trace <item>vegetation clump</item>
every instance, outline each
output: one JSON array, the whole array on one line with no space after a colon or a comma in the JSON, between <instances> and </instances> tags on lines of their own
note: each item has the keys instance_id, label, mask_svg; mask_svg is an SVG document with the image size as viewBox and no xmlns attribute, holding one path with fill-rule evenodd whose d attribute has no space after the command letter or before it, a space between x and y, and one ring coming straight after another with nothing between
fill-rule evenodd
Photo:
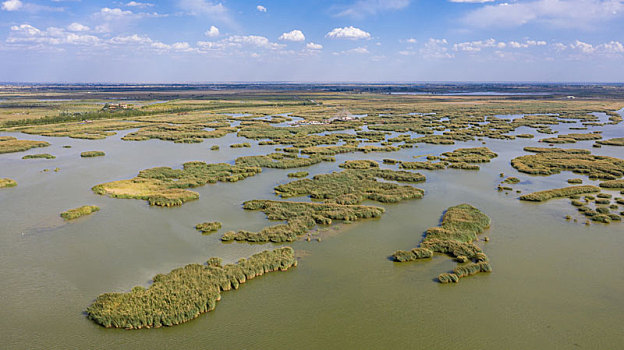
<instances>
[{"instance_id":1,"label":"vegetation clump","mask_svg":"<svg viewBox=\"0 0 624 350\"><path fill-rule=\"evenodd\" d=\"M221 292L236 289L245 282L266 273L277 271L285 271L297 265L293 249L288 246L258 253L246 259L240 259L237 263L221 266L221 258L212 258L208 260L207 265L191 264L173 270L167 274L157 274L149 288L137 287L126 293L106 293L99 296L86 310L88 318L100 325L109 328L141 329L177 325L191 320L206 312L214 310L217 301L221 300Z\"/></svg>"},{"instance_id":2,"label":"vegetation clump","mask_svg":"<svg viewBox=\"0 0 624 350\"><path fill-rule=\"evenodd\" d=\"M339 167L347 169L364 169L379 168L379 164L375 161L371 160L348 160L343 163L339 165Z\"/></svg>"},{"instance_id":3,"label":"vegetation clump","mask_svg":"<svg viewBox=\"0 0 624 350\"><path fill-rule=\"evenodd\" d=\"M6 136L0 136L0 154L7 153L19 152L28 150L34 148L42 147L46 147L50 145L48 142L42 141L19 140L14 137Z\"/></svg>"},{"instance_id":4,"label":"vegetation clump","mask_svg":"<svg viewBox=\"0 0 624 350\"><path fill-rule=\"evenodd\" d=\"M582 184L583 182L583 180L579 178L570 178L572 179L568 179L567 182L571 184Z\"/></svg>"},{"instance_id":5,"label":"vegetation clump","mask_svg":"<svg viewBox=\"0 0 624 350\"><path fill-rule=\"evenodd\" d=\"M368 218L378 218L384 213L384 209L372 206L329 204L264 200L252 200L244 203L243 208L247 210L259 210L265 213L269 220L284 220L288 223L266 227L259 232L241 231L230 231L223 234L222 241L243 241L264 243L269 242L277 243L294 241L300 236L306 233L316 225L329 225L335 220L350 222Z\"/></svg>"},{"instance_id":6,"label":"vegetation clump","mask_svg":"<svg viewBox=\"0 0 624 350\"><path fill-rule=\"evenodd\" d=\"M92 206L86 205L78 208L72 209L71 209L61 213L60 215L63 219L68 220L72 220L87 215L89 215L100 210L100 208L96 206Z\"/></svg>"},{"instance_id":7,"label":"vegetation clump","mask_svg":"<svg viewBox=\"0 0 624 350\"><path fill-rule=\"evenodd\" d=\"M295 156L296 157L287 157L282 153L272 153L268 155L248 156L239 157L235 160L235 164L239 166L272 168L285 169L310 166L325 161L331 160L322 156L314 156L307 158Z\"/></svg>"},{"instance_id":8,"label":"vegetation clump","mask_svg":"<svg viewBox=\"0 0 624 350\"><path fill-rule=\"evenodd\" d=\"M206 222L196 225L195 227L197 230L202 232L203 234L215 232L219 230L222 226L221 222L215 222Z\"/></svg>"},{"instance_id":9,"label":"vegetation clump","mask_svg":"<svg viewBox=\"0 0 624 350\"><path fill-rule=\"evenodd\" d=\"M422 198L424 191L415 187L377 181L377 178L409 182L417 182L424 181L424 177L420 174L373 168L374 169L352 170L317 175L310 179L304 179L295 181L275 187L275 193L284 198L303 196L309 196L314 199L321 199L327 203L348 204L357 204L367 199L384 203L393 203L408 199L417 199Z\"/></svg>"},{"instance_id":10,"label":"vegetation clump","mask_svg":"<svg viewBox=\"0 0 624 350\"><path fill-rule=\"evenodd\" d=\"M202 186L208 183L225 182L236 182L257 174L261 172L261 168L250 166L243 166L218 163L209 164L202 162L188 162L183 164L183 169L174 169L167 167L160 167L143 170L134 179L115 181L94 186L92 189L96 194L107 195L114 198L122 198L143 199L149 201L150 205L169 207L181 205L188 201L198 199L200 194L186 189Z\"/></svg>"},{"instance_id":11,"label":"vegetation clump","mask_svg":"<svg viewBox=\"0 0 624 350\"><path fill-rule=\"evenodd\" d=\"M563 149L553 148L549 149L533 148L526 147L524 151L536 152L538 154L522 156L512 159L511 163L514 168L521 172L536 175L548 175L557 174L563 171L571 171L575 173L587 175L593 179L613 180L624 176L624 160L612 157L592 155L589 151L576 149Z\"/></svg>"},{"instance_id":12,"label":"vegetation clump","mask_svg":"<svg viewBox=\"0 0 624 350\"><path fill-rule=\"evenodd\" d=\"M498 155L490 150L486 147L479 147L475 148L459 148L451 152L446 152L441 154L444 160L453 163L482 163L489 162Z\"/></svg>"},{"instance_id":13,"label":"vegetation clump","mask_svg":"<svg viewBox=\"0 0 624 350\"><path fill-rule=\"evenodd\" d=\"M8 188L17 186L17 182L15 180L8 178L0 178L0 188Z\"/></svg>"},{"instance_id":14,"label":"vegetation clump","mask_svg":"<svg viewBox=\"0 0 624 350\"><path fill-rule=\"evenodd\" d=\"M39 153L41 154L36 154L26 155L21 158L23 159L53 159L57 158L53 155L46 153Z\"/></svg>"},{"instance_id":15,"label":"vegetation clump","mask_svg":"<svg viewBox=\"0 0 624 350\"><path fill-rule=\"evenodd\" d=\"M520 196L520 200L529 201L534 201L541 202L546 201L550 199L567 197L575 195L600 192L600 188L596 186L588 185L582 185L580 186L573 186L536 192L531 193Z\"/></svg>"},{"instance_id":16,"label":"vegetation clump","mask_svg":"<svg viewBox=\"0 0 624 350\"><path fill-rule=\"evenodd\" d=\"M80 156L84 158L97 157L105 156L105 152L99 151L87 151L81 153Z\"/></svg>"},{"instance_id":17,"label":"vegetation clump","mask_svg":"<svg viewBox=\"0 0 624 350\"><path fill-rule=\"evenodd\" d=\"M251 144L246 142L247 143L242 143L232 144L231 143L230 148L250 148L251 146Z\"/></svg>"},{"instance_id":18,"label":"vegetation clump","mask_svg":"<svg viewBox=\"0 0 624 350\"><path fill-rule=\"evenodd\" d=\"M520 182L520 181L521 180L516 177L509 177L502 181L502 183L509 184L516 184Z\"/></svg>"},{"instance_id":19,"label":"vegetation clump","mask_svg":"<svg viewBox=\"0 0 624 350\"><path fill-rule=\"evenodd\" d=\"M619 137L621 138L615 138L604 140L600 140L596 142L597 144L613 146L624 146L624 137Z\"/></svg>"},{"instance_id":20,"label":"vegetation clump","mask_svg":"<svg viewBox=\"0 0 624 350\"><path fill-rule=\"evenodd\" d=\"M426 231L425 236L419 247L408 251L396 251L392 256L394 261L401 262L427 258L431 258L434 252L451 255L456 258L462 263L451 273L445 273L438 275L439 283L457 283L461 277L469 276L481 272L491 272L491 267L486 256L479 247L473 243L484 230L489 227L491 222L490 218L474 207L468 204L461 204L447 209L444 215L440 226L430 228Z\"/></svg>"},{"instance_id":21,"label":"vegetation clump","mask_svg":"<svg viewBox=\"0 0 624 350\"><path fill-rule=\"evenodd\" d=\"M309 172L305 171L298 171L300 172L296 172L288 173L287 176L293 178L303 178L308 176L309 174Z\"/></svg>"},{"instance_id":22,"label":"vegetation clump","mask_svg":"<svg viewBox=\"0 0 624 350\"><path fill-rule=\"evenodd\" d=\"M624 179L619 179L621 180L613 180L605 181L600 183L599 186L603 188L616 189L624 189Z\"/></svg>"}]
</instances>

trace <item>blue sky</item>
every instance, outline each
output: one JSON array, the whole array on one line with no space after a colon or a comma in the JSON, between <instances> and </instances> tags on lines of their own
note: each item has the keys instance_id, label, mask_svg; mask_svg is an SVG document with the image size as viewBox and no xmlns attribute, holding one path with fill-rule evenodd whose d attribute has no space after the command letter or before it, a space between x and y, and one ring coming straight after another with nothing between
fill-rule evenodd
<instances>
[{"instance_id":1,"label":"blue sky","mask_svg":"<svg viewBox=\"0 0 624 350\"><path fill-rule=\"evenodd\" d=\"M330 1L281 0L251 1L172 0L168 1L0 0L0 82L107 82L134 83L253 81L403 81L586 81L624 82L624 0L352 0Z\"/></svg>"}]
</instances>

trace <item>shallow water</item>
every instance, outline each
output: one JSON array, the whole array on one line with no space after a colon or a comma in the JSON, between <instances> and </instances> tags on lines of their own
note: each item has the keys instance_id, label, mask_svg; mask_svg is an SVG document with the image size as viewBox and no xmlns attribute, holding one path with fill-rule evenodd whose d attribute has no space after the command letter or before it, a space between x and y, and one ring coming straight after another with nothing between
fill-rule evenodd
<instances>
[{"instance_id":1,"label":"shallow water","mask_svg":"<svg viewBox=\"0 0 624 350\"><path fill-rule=\"evenodd\" d=\"M230 162L242 155L265 154L276 148L230 135L198 144L177 144L160 141L128 142L120 140L127 130L105 140L93 141L11 134L20 138L49 141L50 147L0 156L0 176L17 179L18 187L0 190L0 330L3 349L127 348L304 349L343 348L366 349L409 348L518 349L619 348L623 341L624 271L621 267L624 244L624 224L586 226L567 200L555 200L542 204L519 202L515 193L496 192L500 172L523 180L513 188L527 192L567 186L566 179L581 176L567 172L545 178L518 173L508 163L527 146L545 146L536 140L553 135L540 135L530 140L486 140L486 146L500 155L490 163L482 164L480 172L456 170L422 171L428 182L416 185L426 191L425 198L386 206L384 217L343 226L335 233L325 234L322 242L297 241L291 244L302 257L297 268L256 278L235 291L225 292L215 310L177 327L134 331L105 329L86 319L83 310L102 292L125 291L136 285L147 286L152 276L186 264L202 262L215 255L230 263L274 245L221 244L220 233L234 229L257 230L269 224L262 213L241 210L241 202L251 199L274 199L273 186L293 180L286 173L302 170L315 174L340 170L337 165L347 159L397 159L409 161L416 155L435 154L461 147L481 147L481 141L458 143L454 146L424 145L398 152L338 155L336 163L322 163L305 169L268 170L238 183L221 183L197 188L201 199L176 208L151 208L145 201L116 199L95 195L89 189L95 184L134 177L139 170L156 166L179 167L185 161ZM465 202L475 205L492 218L492 227L485 233L492 241L482 244L495 272L462 279L458 285L442 285L434 281L438 274L452 269L456 263L444 256L436 256L432 261L397 264L387 259L395 250L416 247L428 227L437 225L445 208ZM58 213L86 204L100 205L101 212L64 224ZM196 223L214 220L224 223L219 233L203 236L193 228ZM21 160L22 155L45 152L58 156L55 160ZM623 158L622 148L604 146L592 152ZM605 137L624 137L623 126L603 127ZM105 158L80 159L80 151L105 150ZM252 142L252 149L229 149L229 143ZM560 147L591 148L592 140ZM575 123L552 127L565 133ZM564 221L565 214L580 219L578 223ZM516 133L536 133L533 129L521 128ZM209 147L220 144L221 151L209 151ZM60 172L41 172L58 167ZM397 165L381 165L396 170Z\"/></svg>"}]
</instances>

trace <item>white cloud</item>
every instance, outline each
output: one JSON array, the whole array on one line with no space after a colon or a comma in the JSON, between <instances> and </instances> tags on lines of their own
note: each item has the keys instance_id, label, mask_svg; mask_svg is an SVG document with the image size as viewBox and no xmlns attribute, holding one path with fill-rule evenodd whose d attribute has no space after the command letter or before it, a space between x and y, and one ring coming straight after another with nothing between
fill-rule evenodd
<instances>
[{"instance_id":1,"label":"white cloud","mask_svg":"<svg viewBox=\"0 0 624 350\"><path fill-rule=\"evenodd\" d=\"M106 7L101 9L98 13L101 16L106 19L112 19L129 16L133 15L133 12L128 10L123 10L119 8L108 8Z\"/></svg>"},{"instance_id":2,"label":"white cloud","mask_svg":"<svg viewBox=\"0 0 624 350\"><path fill-rule=\"evenodd\" d=\"M219 35L220 33L219 29L216 26L212 25L204 34L209 37L215 37Z\"/></svg>"},{"instance_id":3,"label":"white cloud","mask_svg":"<svg viewBox=\"0 0 624 350\"><path fill-rule=\"evenodd\" d=\"M479 52L483 49L488 48L493 48L502 49L507 47L512 48L527 48L535 46L544 46L548 44L544 41L527 40L523 42L514 41L504 42L498 41L492 38L482 41L477 41L463 42L457 43L453 45L453 51L474 52Z\"/></svg>"},{"instance_id":4,"label":"white cloud","mask_svg":"<svg viewBox=\"0 0 624 350\"><path fill-rule=\"evenodd\" d=\"M283 33L279 38L279 40L294 41L304 41L305 37L301 30L297 30L296 29L289 32L285 33Z\"/></svg>"},{"instance_id":5,"label":"white cloud","mask_svg":"<svg viewBox=\"0 0 624 350\"><path fill-rule=\"evenodd\" d=\"M588 28L600 25L605 21L619 17L624 14L624 0L534 0L527 2L502 3L484 6L467 14L464 18L465 23L478 27L515 27L534 22L543 23L560 27Z\"/></svg>"},{"instance_id":6,"label":"white cloud","mask_svg":"<svg viewBox=\"0 0 624 350\"><path fill-rule=\"evenodd\" d=\"M311 42L310 42L306 44L306 48L308 49L315 50L319 50L323 48L324 47L320 44L318 44Z\"/></svg>"},{"instance_id":7,"label":"white cloud","mask_svg":"<svg viewBox=\"0 0 624 350\"><path fill-rule=\"evenodd\" d=\"M261 5L257 5L259 6L256 6L257 11L261 12L265 12L265 13L267 12L267 8Z\"/></svg>"},{"instance_id":8,"label":"white cloud","mask_svg":"<svg viewBox=\"0 0 624 350\"><path fill-rule=\"evenodd\" d=\"M179 7L185 10L193 15L203 15L218 16L222 16L226 14L227 10L222 3L214 3L210 1L202 0L179 0Z\"/></svg>"},{"instance_id":9,"label":"white cloud","mask_svg":"<svg viewBox=\"0 0 624 350\"><path fill-rule=\"evenodd\" d=\"M411 1L407 0L359 0L341 10L335 16L345 16L357 18L363 18L369 15L375 15L381 12L401 9L407 7Z\"/></svg>"},{"instance_id":10,"label":"white cloud","mask_svg":"<svg viewBox=\"0 0 624 350\"><path fill-rule=\"evenodd\" d=\"M247 47L249 48L274 49L278 49L284 47L284 45L270 42L268 38L262 36L252 35L240 36L242 35L233 35L218 41L198 41L197 44L201 49L210 50L224 50L229 48L240 49Z\"/></svg>"},{"instance_id":11,"label":"white cloud","mask_svg":"<svg viewBox=\"0 0 624 350\"><path fill-rule=\"evenodd\" d=\"M125 4L125 5L129 7L145 8L154 6L155 5L151 3L141 2L131 1Z\"/></svg>"},{"instance_id":12,"label":"white cloud","mask_svg":"<svg viewBox=\"0 0 624 350\"><path fill-rule=\"evenodd\" d=\"M67 32L64 28L50 27L44 31L28 24L23 24L18 26L12 26L6 42L10 44L34 44L38 47L45 44L54 46L67 44L70 45L84 45L91 46L99 43L101 38L91 35L86 35Z\"/></svg>"},{"instance_id":13,"label":"white cloud","mask_svg":"<svg viewBox=\"0 0 624 350\"><path fill-rule=\"evenodd\" d=\"M568 46L572 49L579 51L584 54L594 54L609 55L620 54L624 53L624 45L617 41L613 41L596 45L595 45L577 40Z\"/></svg>"},{"instance_id":14,"label":"white cloud","mask_svg":"<svg viewBox=\"0 0 624 350\"><path fill-rule=\"evenodd\" d=\"M361 39L370 39L371 36L370 33L364 31L358 28L352 26L348 26L350 27L335 28L326 35L326 37L333 38L341 38L354 40Z\"/></svg>"},{"instance_id":15,"label":"white cloud","mask_svg":"<svg viewBox=\"0 0 624 350\"><path fill-rule=\"evenodd\" d=\"M340 55L359 54L368 54L370 53L368 49L365 47L358 47L353 49L332 53L335 55Z\"/></svg>"},{"instance_id":16,"label":"white cloud","mask_svg":"<svg viewBox=\"0 0 624 350\"><path fill-rule=\"evenodd\" d=\"M76 32L88 31L90 28L87 26L83 25L79 23L73 22L75 23L71 23L67 28L69 31Z\"/></svg>"},{"instance_id":17,"label":"white cloud","mask_svg":"<svg viewBox=\"0 0 624 350\"><path fill-rule=\"evenodd\" d=\"M413 44L417 43L417 40L414 38L411 38L404 40L408 43Z\"/></svg>"},{"instance_id":18,"label":"white cloud","mask_svg":"<svg viewBox=\"0 0 624 350\"><path fill-rule=\"evenodd\" d=\"M4 1L2 4L2 9L8 11L15 11L20 9L23 5L23 3L19 0L7 0L9 1Z\"/></svg>"},{"instance_id":19,"label":"white cloud","mask_svg":"<svg viewBox=\"0 0 624 350\"><path fill-rule=\"evenodd\" d=\"M455 56L448 52L448 41L445 39L438 39L430 38L418 52L425 58L432 59L438 59L451 58Z\"/></svg>"}]
</instances>

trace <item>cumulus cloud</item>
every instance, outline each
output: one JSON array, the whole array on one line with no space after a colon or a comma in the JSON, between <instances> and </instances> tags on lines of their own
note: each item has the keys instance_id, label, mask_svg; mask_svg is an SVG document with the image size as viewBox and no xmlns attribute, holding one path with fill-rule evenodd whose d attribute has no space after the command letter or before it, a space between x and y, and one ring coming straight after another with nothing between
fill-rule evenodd
<instances>
[{"instance_id":1,"label":"cumulus cloud","mask_svg":"<svg viewBox=\"0 0 624 350\"><path fill-rule=\"evenodd\" d=\"M23 3L19 0L7 0L9 1L4 1L2 4L2 10L9 11L16 11L23 7Z\"/></svg>"},{"instance_id":2,"label":"cumulus cloud","mask_svg":"<svg viewBox=\"0 0 624 350\"><path fill-rule=\"evenodd\" d=\"M355 40L360 39L370 39L371 37L370 33L364 31L358 28L351 26L348 27L338 28L334 28L333 30L326 34L326 37L333 38L338 38Z\"/></svg>"},{"instance_id":3,"label":"cumulus cloud","mask_svg":"<svg viewBox=\"0 0 624 350\"><path fill-rule=\"evenodd\" d=\"M360 54L358 55L364 54L368 54L370 53L368 49L365 47L358 47L353 49L332 53L335 55L341 55Z\"/></svg>"},{"instance_id":4,"label":"cumulus cloud","mask_svg":"<svg viewBox=\"0 0 624 350\"><path fill-rule=\"evenodd\" d=\"M543 46L547 45L547 41L525 40L524 42L512 41L506 42L498 41L492 38L484 40L464 42L457 43L453 45L453 51L474 52L480 52L482 49L491 48L501 49L506 48L527 48L537 46Z\"/></svg>"},{"instance_id":5,"label":"cumulus cloud","mask_svg":"<svg viewBox=\"0 0 624 350\"><path fill-rule=\"evenodd\" d=\"M448 45L448 41L445 39L438 39L430 38L418 52L425 58L432 59L442 59L455 57L449 52Z\"/></svg>"},{"instance_id":6,"label":"cumulus cloud","mask_svg":"<svg viewBox=\"0 0 624 350\"><path fill-rule=\"evenodd\" d=\"M233 35L218 41L198 41L197 44L201 49L210 50L224 50L228 48L235 48L240 49L246 47L260 49L278 49L284 47L284 45L273 43L266 37L254 35Z\"/></svg>"},{"instance_id":7,"label":"cumulus cloud","mask_svg":"<svg viewBox=\"0 0 624 350\"><path fill-rule=\"evenodd\" d=\"M358 0L352 4L339 10L339 12L335 15L340 17L345 16L357 18L363 18L370 15L375 15L381 12L402 9L408 6L410 2L409 0Z\"/></svg>"},{"instance_id":8,"label":"cumulus cloud","mask_svg":"<svg viewBox=\"0 0 624 350\"><path fill-rule=\"evenodd\" d=\"M69 31L76 32L88 31L90 28L87 26L83 25L79 23L73 22L75 23L71 23L67 28Z\"/></svg>"},{"instance_id":9,"label":"cumulus cloud","mask_svg":"<svg viewBox=\"0 0 624 350\"><path fill-rule=\"evenodd\" d=\"M220 33L219 29L216 26L212 25L204 34L209 37L215 37L219 35Z\"/></svg>"},{"instance_id":10,"label":"cumulus cloud","mask_svg":"<svg viewBox=\"0 0 624 350\"><path fill-rule=\"evenodd\" d=\"M261 5L257 5L256 7L257 11L261 12L265 12L265 13L267 12L267 8Z\"/></svg>"},{"instance_id":11,"label":"cumulus cloud","mask_svg":"<svg viewBox=\"0 0 624 350\"><path fill-rule=\"evenodd\" d=\"M94 45L100 43L100 38L92 35L78 34L69 32L62 28L50 27L45 30L41 30L29 24L20 24L22 25L11 26L9 35L5 42L12 44L36 44L37 47L41 47L41 45L48 45L55 46L67 44L68 45Z\"/></svg>"},{"instance_id":12,"label":"cumulus cloud","mask_svg":"<svg viewBox=\"0 0 624 350\"><path fill-rule=\"evenodd\" d=\"M299 41L304 41L305 37L301 30L297 30L296 29L289 32L285 33L283 33L279 38L279 40L294 41L298 42Z\"/></svg>"},{"instance_id":13,"label":"cumulus cloud","mask_svg":"<svg viewBox=\"0 0 624 350\"><path fill-rule=\"evenodd\" d=\"M179 0L178 4L180 8L184 10L193 15L203 15L218 16L222 16L226 14L227 10L222 3L214 3L210 1L202 0Z\"/></svg>"},{"instance_id":14,"label":"cumulus cloud","mask_svg":"<svg viewBox=\"0 0 624 350\"><path fill-rule=\"evenodd\" d=\"M125 5L129 7L145 8L154 6L155 5L151 3L141 2L131 1L125 4Z\"/></svg>"},{"instance_id":15,"label":"cumulus cloud","mask_svg":"<svg viewBox=\"0 0 624 350\"><path fill-rule=\"evenodd\" d=\"M596 45L595 45L577 40L568 46L574 50L579 51L584 54L598 54L607 55L620 54L624 53L624 45L617 41L613 41Z\"/></svg>"},{"instance_id":16,"label":"cumulus cloud","mask_svg":"<svg viewBox=\"0 0 624 350\"><path fill-rule=\"evenodd\" d=\"M320 44L318 44L311 42L310 42L306 44L306 48L312 50L320 50L324 47Z\"/></svg>"},{"instance_id":17,"label":"cumulus cloud","mask_svg":"<svg viewBox=\"0 0 624 350\"><path fill-rule=\"evenodd\" d=\"M624 12L624 0L534 0L527 2L503 3L484 6L469 13L464 17L464 22L476 27L516 27L531 23L544 23L560 27L579 28L589 28L615 18L621 17Z\"/></svg>"}]
</instances>

